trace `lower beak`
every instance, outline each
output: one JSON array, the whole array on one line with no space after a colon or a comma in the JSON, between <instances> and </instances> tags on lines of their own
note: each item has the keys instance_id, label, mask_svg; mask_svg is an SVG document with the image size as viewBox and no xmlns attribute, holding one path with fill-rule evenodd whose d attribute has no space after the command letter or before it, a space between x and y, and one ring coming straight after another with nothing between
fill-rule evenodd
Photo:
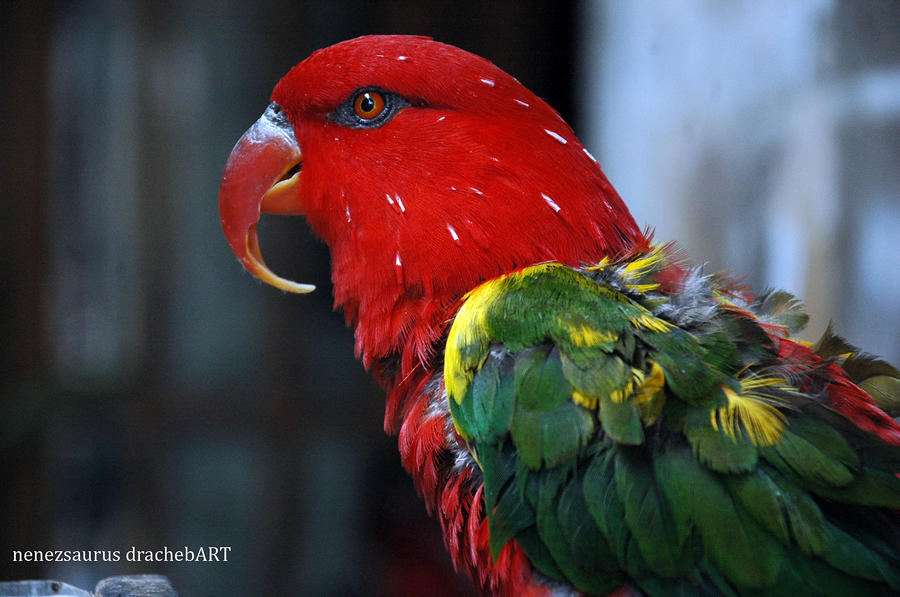
<instances>
[{"instance_id":1,"label":"lower beak","mask_svg":"<svg viewBox=\"0 0 900 597\"><path fill-rule=\"evenodd\" d=\"M278 105L273 103L257 121L240 137L228 159L219 189L219 210L224 233L232 250L244 267L252 274L268 284L289 292L306 293L315 290L313 285L296 283L279 277L266 266L261 255L257 232L257 226L261 212L289 215L302 215L301 173L303 157L292 128Z\"/></svg>"}]
</instances>

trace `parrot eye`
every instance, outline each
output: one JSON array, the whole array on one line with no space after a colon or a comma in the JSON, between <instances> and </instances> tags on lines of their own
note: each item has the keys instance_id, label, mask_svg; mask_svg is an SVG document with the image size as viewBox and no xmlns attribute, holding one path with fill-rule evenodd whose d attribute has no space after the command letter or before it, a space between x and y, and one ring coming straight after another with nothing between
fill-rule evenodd
<instances>
[{"instance_id":1,"label":"parrot eye","mask_svg":"<svg viewBox=\"0 0 900 597\"><path fill-rule=\"evenodd\" d=\"M357 116L365 120L371 120L378 117L385 110L385 103L383 95L377 91L372 90L358 93L354 102L354 111Z\"/></svg>"},{"instance_id":2,"label":"parrot eye","mask_svg":"<svg viewBox=\"0 0 900 597\"><path fill-rule=\"evenodd\" d=\"M394 117L400 110L411 103L396 94L376 88L368 87L357 90L352 94L333 112L328 116L329 120L341 125L353 128L375 128L384 124Z\"/></svg>"}]
</instances>

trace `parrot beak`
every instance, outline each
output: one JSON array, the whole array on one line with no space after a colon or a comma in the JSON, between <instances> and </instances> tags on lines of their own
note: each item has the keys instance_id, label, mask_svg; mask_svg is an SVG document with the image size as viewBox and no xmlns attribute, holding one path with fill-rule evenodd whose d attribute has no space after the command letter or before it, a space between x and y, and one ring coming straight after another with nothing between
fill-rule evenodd
<instances>
[{"instance_id":1,"label":"parrot beak","mask_svg":"<svg viewBox=\"0 0 900 597\"><path fill-rule=\"evenodd\" d=\"M232 250L244 267L252 274L268 284L289 292L306 293L313 291L315 286L293 282L279 277L266 266L261 255L257 232L257 224L262 212L286 215L301 215L301 173L303 157L290 124L278 105L273 102L255 123L240 138L228 158L219 191L219 210L224 233Z\"/></svg>"}]
</instances>

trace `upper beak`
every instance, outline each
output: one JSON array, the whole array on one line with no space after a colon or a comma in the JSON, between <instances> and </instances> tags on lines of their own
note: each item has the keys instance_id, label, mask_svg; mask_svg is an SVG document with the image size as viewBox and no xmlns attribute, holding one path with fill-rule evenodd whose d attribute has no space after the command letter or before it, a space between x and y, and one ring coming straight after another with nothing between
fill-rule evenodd
<instances>
[{"instance_id":1,"label":"upper beak","mask_svg":"<svg viewBox=\"0 0 900 597\"><path fill-rule=\"evenodd\" d=\"M248 271L265 282L286 291L300 293L312 292L316 286L297 283L278 277L265 264L261 255L256 228L261 212L294 215L302 215L301 176L303 157L292 128L278 105L273 102L255 123L240 138L228 158L219 191L219 210L224 233L233 252Z\"/></svg>"}]
</instances>

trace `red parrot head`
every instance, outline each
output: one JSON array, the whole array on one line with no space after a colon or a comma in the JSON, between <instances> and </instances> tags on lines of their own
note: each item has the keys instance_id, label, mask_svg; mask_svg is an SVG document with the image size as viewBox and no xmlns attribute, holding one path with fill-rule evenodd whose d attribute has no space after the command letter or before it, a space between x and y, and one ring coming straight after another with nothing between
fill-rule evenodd
<instances>
[{"instance_id":1,"label":"red parrot head","mask_svg":"<svg viewBox=\"0 0 900 597\"><path fill-rule=\"evenodd\" d=\"M515 79L486 60L449 45L414 36L366 36L321 49L293 68L275 87L268 109L237 143L227 163L220 190L220 213L227 240L243 265L257 277L284 290L307 293L313 287L284 280L270 271L263 262L255 228L261 212L304 215L312 229L330 247L336 307L343 307L348 323L355 326L357 351L368 366L375 359L409 351L424 359L442 332L457 300L481 281L537 262L556 261L576 265L626 250L646 240L596 162L557 113Z\"/></svg>"}]
</instances>

